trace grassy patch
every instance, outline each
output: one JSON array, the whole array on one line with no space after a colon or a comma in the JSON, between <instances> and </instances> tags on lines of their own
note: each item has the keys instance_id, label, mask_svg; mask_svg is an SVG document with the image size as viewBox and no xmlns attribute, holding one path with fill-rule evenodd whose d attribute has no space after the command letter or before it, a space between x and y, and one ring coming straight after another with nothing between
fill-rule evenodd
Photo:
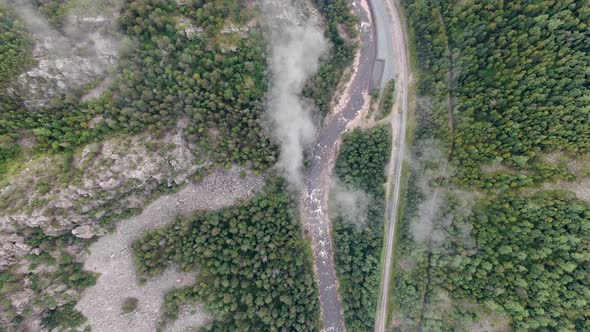
<instances>
[{"instance_id":1,"label":"grassy patch","mask_svg":"<svg viewBox=\"0 0 590 332\"><path fill-rule=\"evenodd\" d=\"M388 116L391 112L393 108L395 101L395 82L392 78L387 84L384 92L379 106L379 110L378 114L376 118L377 121Z\"/></svg>"}]
</instances>

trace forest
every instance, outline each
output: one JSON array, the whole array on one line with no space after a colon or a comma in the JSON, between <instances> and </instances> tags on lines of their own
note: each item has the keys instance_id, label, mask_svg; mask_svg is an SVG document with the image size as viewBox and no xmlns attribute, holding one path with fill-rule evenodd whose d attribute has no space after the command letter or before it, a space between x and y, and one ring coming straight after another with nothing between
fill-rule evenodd
<instances>
[{"instance_id":1,"label":"forest","mask_svg":"<svg viewBox=\"0 0 590 332\"><path fill-rule=\"evenodd\" d=\"M129 2L121 10L121 28L129 38L137 41L137 47L124 54L118 64L119 74L107 92L99 99L82 102L77 94L54 100L47 108L31 112L26 110L19 99L11 96L1 96L2 107L6 109L0 115L1 155L5 161L16 154L7 147L15 146L16 132L28 132L34 134L36 141L35 150L41 151L68 152L79 145L102 139L114 132L137 133L145 129L155 132L163 132L183 116L191 119L188 131L198 147L194 152L223 166L227 164L246 164L260 171L275 162L276 149L264 133L258 120L263 112L263 101L267 83L265 75L266 60L263 41L260 32L253 31L248 38L239 40L236 50L227 50L215 44L208 34L188 36L177 28L174 15L181 13L203 24L204 29L219 30L219 23L235 16L239 9L233 12L212 4L204 5L197 1L180 6L175 2L152 0ZM89 126L89 121L98 118L104 119L94 126Z\"/></svg>"},{"instance_id":2,"label":"forest","mask_svg":"<svg viewBox=\"0 0 590 332\"><path fill-rule=\"evenodd\" d=\"M34 62L30 54L33 44L23 25L14 15L4 8L0 7L0 89L4 88L9 81L15 77L24 69ZM19 152L19 147L15 143L16 135L12 132L5 131L0 133L0 174L2 171L4 162L16 156ZM4 101L0 92L0 111L4 113Z\"/></svg>"},{"instance_id":3,"label":"forest","mask_svg":"<svg viewBox=\"0 0 590 332\"><path fill-rule=\"evenodd\" d=\"M345 135L335 165L335 174L348 190L360 190L368 196L368 207L365 213L366 220L353 220L354 216L343 215L333 210L333 238L335 250L335 262L340 284L340 291L342 296L347 329L351 331L373 331L380 279L381 254L383 241L383 225L385 206L385 191L384 184L386 180L385 169L389 159L391 148L391 134L388 126L380 126L365 131L355 130Z\"/></svg>"},{"instance_id":4,"label":"forest","mask_svg":"<svg viewBox=\"0 0 590 332\"><path fill-rule=\"evenodd\" d=\"M416 48L418 80L417 124L412 151L412 164L397 249L392 323L402 330L469 330L478 326L490 330L494 329L584 331L587 327L590 295L587 284L589 267L587 253L590 248L587 238L590 205L568 189L587 177L587 165L590 131L590 81L587 69L590 64L589 33L590 13L588 1L547 1L501 2L403 1ZM557 180L570 185L562 190L546 190L547 186L554 188ZM548 156L557 153L563 157L554 163Z\"/></svg>"},{"instance_id":5,"label":"forest","mask_svg":"<svg viewBox=\"0 0 590 332\"><path fill-rule=\"evenodd\" d=\"M473 215L467 221L474 226L474 235L477 246L456 245L456 255L440 257L435 263L435 278L441 280L444 286L456 295L488 303L504 310L513 320L516 329L531 330L547 328L555 330L581 331L588 327L590 290L590 204L576 200L574 196L558 192L541 192L531 197L509 196L476 207ZM478 252L466 254L470 249Z\"/></svg>"},{"instance_id":6,"label":"forest","mask_svg":"<svg viewBox=\"0 0 590 332\"><path fill-rule=\"evenodd\" d=\"M6 81L14 77L18 74L25 68L32 63L33 60L30 56L30 51L33 45L27 32L22 23L18 20L6 9L0 8L0 87L2 87Z\"/></svg>"},{"instance_id":7,"label":"forest","mask_svg":"<svg viewBox=\"0 0 590 332\"><path fill-rule=\"evenodd\" d=\"M187 1L180 5L175 2L156 0L127 1L121 11L120 23L122 31L138 46L123 53L117 68L118 75L105 94L99 99L82 102L80 92L56 98L47 107L31 112L27 111L18 97L0 94L0 165L18 155L18 145L14 143L25 133L35 134L35 151L69 152L77 146L102 139L113 132L136 133L146 129L152 132L163 132L185 116L191 119L188 129L196 146L194 153L210 159L221 166L232 164L244 164L261 171L276 162L277 149L262 130L259 119L263 111L264 94L267 88L265 47L260 30L254 29L247 38L239 40L236 48L226 49L213 38L228 19L239 23L251 19L244 10L245 2L237 1L226 4L222 2ZM320 70L307 85L304 95L312 99L325 114L344 69L352 62L355 44L340 37L338 28L343 25L352 37L356 36L356 19L344 0L330 2L318 1L318 5L328 22L326 29L334 48L323 62ZM30 55L31 41L18 23L5 11L1 11L0 18L7 32L2 34L2 47L7 48L0 59L0 81L12 79L25 67L31 64ZM40 1L40 10L59 28L65 5L60 1ZM177 26L177 13L189 18L205 30L205 34L188 36ZM89 125L92 119L103 118L97 125Z\"/></svg>"},{"instance_id":8,"label":"forest","mask_svg":"<svg viewBox=\"0 0 590 332\"><path fill-rule=\"evenodd\" d=\"M118 30L123 44L115 67L109 73L106 90L99 98L83 100L85 93L102 82L97 81L55 97L42 107L30 109L25 105L26 92L7 93L5 87L15 82L23 71L36 65L32 55L36 39L9 6L0 6L0 179L6 181L31 158L63 156L66 171L77 150L90 143L148 132L162 136L182 122L187 124L188 145L199 161L208 163L207 170L242 165L257 172L265 172L275 163L278 151L262 126L263 108L268 87L267 49L262 30L255 22L257 18L250 1L232 0L214 1L192 0L184 1L137 0L122 1L116 12ZM168 229L170 238L182 236L192 247L184 247L172 257L155 255L146 247L140 268L148 266L154 274L172 261L188 268L195 267L197 252L203 263L201 277L210 281L210 288L201 286L173 291L167 295L164 322L173 319L181 302L195 300L206 303L208 309L219 318L210 329L234 331L238 329L264 330L281 329L307 331L317 330L319 317L316 291L309 260L308 244L303 242L291 199L282 191L283 183L275 183L252 202L216 213L203 213L189 220L179 220L177 224L185 227L180 234ZM91 241L80 240L70 235L47 235L39 228L24 228L20 231L30 246L40 250L41 254L26 257L39 270L49 265L60 267L67 275L50 270L46 273L21 273L17 268L8 268L0 273L0 318L16 326L40 312L42 324L48 328L69 329L79 325L86 320L75 308L75 296L64 303L60 297L71 289L77 294L94 283L96 276L82 270L80 261L65 254L62 249L72 246L82 251ZM345 0L326 1L317 0L316 5L326 21L326 37L333 43L319 70L306 87L304 95L314 101L325 115L341 77L354 57L357 20ZM53 29L65 34L68 11L74 0L32 0L32 4ZM27 280L34 280L32 290L37 300L22 312L12 306L9 296L28 287ZM229 24L250 26L249 32L228 34L220 32ZM62 186L74 185L68 171L57 176ZM57 285L66 289L58 296L44 291ZM104 224L111 224L129 215L105 217ZM185 32L187 22L203 31L194 33ZM234 244L232 255L225 250L229 242ZM133 311L131 303L122 311Z\"/></svg>"},{"instance_id":9,"label":"forest","mask_svg":"<svg viewBox=\"0 0 590 332\"><path fill-rule=\"evenodd\" d=\"M213 212L201 212L189 218L179 220L170 226L149 232L133 246L138 271L145 276L156 276L172 263L179 264L183 270L189 271L199 267L198 280L194 286L168 296L166 303L168 316L173 318L180 300L199 300L217 317L209 331L271 331L276 330L299 331L318 331L319 311L318 294L313 275L308 243L303 240L300 223L295 214L296 208L282 180L273 180L260 194L250 201L237 206Z\"/></svg>"}]
</instances>

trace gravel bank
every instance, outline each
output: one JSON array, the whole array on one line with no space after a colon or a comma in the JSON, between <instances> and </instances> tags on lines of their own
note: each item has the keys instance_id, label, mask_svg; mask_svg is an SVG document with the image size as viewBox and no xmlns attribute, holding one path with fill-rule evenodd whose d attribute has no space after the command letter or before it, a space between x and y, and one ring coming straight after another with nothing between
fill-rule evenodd
<instances>
[{"instance_id":1,"label":"gravel bank","mask_svg":"<svg viewBox=\"0 0 590 332\"><path fill-rule=\"evenodd\" d=\"M173 269L166 270L162 275L151 279L142 286L138 286L136 271L134 266L131 247L132 243L148 230L161 227L173 221L177 215L189 215L199 210L215 210L232 205L243 199L249 198L262 188L265 179L248 173L244 178L239 176L242 169L234 168L228 171L218 171L207 177L199 184L191 184L175 194L164 196L147 206L140 215L121 221L118 225L116 231L101 238L90 247L90 254L85 261L84 268L101 274L96 285L86 290L76 307L80 311L87 317L93 332L135 331L140 332L155 331L160 318L164 295L171 289L192 284L195 280L194 273L183 273ZM185 327L208 323L212 319L201 311L194 314L182 313L178 321L170 326L174 331L181 326ZM139 300L137 308L132 314L122 314L121 307L127 297L134 297Z\"/></svg>"}]
</instances>

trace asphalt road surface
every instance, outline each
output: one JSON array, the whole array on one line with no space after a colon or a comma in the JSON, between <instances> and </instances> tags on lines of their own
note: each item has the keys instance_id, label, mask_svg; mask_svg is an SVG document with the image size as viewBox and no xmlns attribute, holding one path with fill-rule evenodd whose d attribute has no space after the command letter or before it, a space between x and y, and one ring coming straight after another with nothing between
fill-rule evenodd
<instances>
[{"instance_id":1,"label":"asphalt road surface","mask_svg":"<svg viewBox=\"0 0 590 332\"><path fill-rule=\"evenodd\" d=\"M384 241L385 245L380 292L375 325L375 331L380 332L386 331L387 315L387 308L389 292L391 271L391 263L394 249L395 227L398 216L402 170L405 150L406 127L408 108L408 87L410 79L410 67L407 34L403 24L399 0L372 0L375 10L377 35L386 39L382 44L379 38L380 46L377 56L389 60L390 68L385 70L396 74L396 101L391 118L391 124L394 141L392 145L391 160L388 171L386 216Z\"/></svg>"},{"instance_id":2,"label":"asphalt road surface","mask_svg":"<svg viewBox=\"0 0 590 332\"><path fill-rule=\"evenodd\" d=\"M353 8L361 23L361 43L360 56L357 61L348 86L333 114L327 117L318 133L306 173L304 193L301 204L302 217L307 235L311 241L315 272L318 284L321 310L322 332L338 332L345 331L345 326L342 305L338 290L338 281L335 270L331 232L331 224L328 214L328 197L333 167L342 135L350 124L369 103L369 89L376 53L376 40L368 0L353 0Z\"/></svg>"}]
</instances>

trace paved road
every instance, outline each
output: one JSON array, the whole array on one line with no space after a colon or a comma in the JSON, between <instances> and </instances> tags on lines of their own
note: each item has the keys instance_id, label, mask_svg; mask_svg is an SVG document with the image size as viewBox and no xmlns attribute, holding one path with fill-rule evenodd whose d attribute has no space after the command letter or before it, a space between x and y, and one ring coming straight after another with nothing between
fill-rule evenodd
<instances>
[{"instance_id":1,"label":"paved road","mask_svg":"<svg viewBox=\"0 0 590 332\"><path fill-rule=\"evenodd\" d=\"M361 22L361 43L360 56L349 85L333 115L327 117L319 131L306 173L305 189L301 204L302 217L307 235L311 241L315 271L319 289L322 325L325 332L338 332L345 331L345 326L341 301L338 291L338 280L335 271L331 233L331 224L327 213L328 209L328 197L331 176L341 137L347 127L369 103L369 90L376 52L375 37L368 0L353 0L353 7Z\"/></svg>"},{"instance_id":2,"label":"paved road","mask_svg":"<svg viewBox=\"0 0 590 332\"><path fill-rule=\"evenodd\" d=\"M375 325L375 331L382 332L386 331L387 315L387 309L391 271L391 263L394 249L395 227L398 216L402 169L405 151L406 126L408 109L408 86L410 79L410 67L407 34L402 21L402 16L398 0L373 0L376 16L377 36L386 36L389 41L382 43L383 47L379 49L378 57L390 60L391 72L396 72L396 103L391 119L392 132L394 136L394 144L392 144L392 157L388 172L386 220L385 230L385 247L380 292Z\"/></svg>"}]
</instances>

